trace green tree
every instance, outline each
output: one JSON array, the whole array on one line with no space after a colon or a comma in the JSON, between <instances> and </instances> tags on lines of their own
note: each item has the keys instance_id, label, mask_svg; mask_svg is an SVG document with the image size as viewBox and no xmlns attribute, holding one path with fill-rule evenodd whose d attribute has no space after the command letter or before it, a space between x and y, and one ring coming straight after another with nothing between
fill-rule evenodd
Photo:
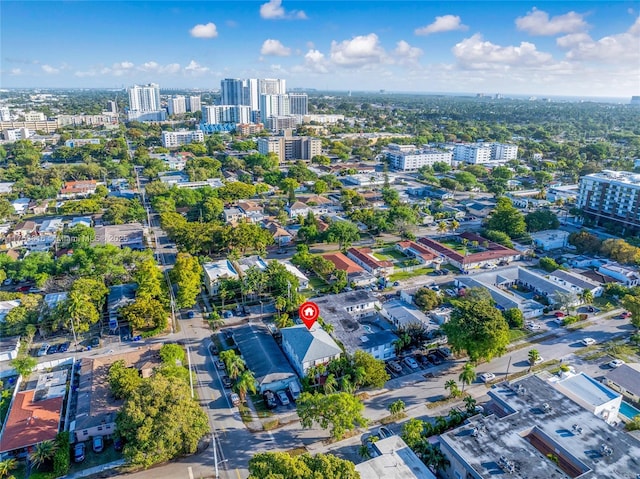
<instances>
[{"instance_id":1,"label":"green tree","mask_svg":"<svg viewBox=\"0 0 640 479\"><path fill-rule=\"evenodd\" d=\"M123 399L131 396L140 386L142 382L142 379L137 369L132 367L126 367L124 360L115 361L110 367L108 374L108 380L111 392L117 399Z\"/></svg>"},{"instance_id":2,"label":"green tree","mask_svg":"<svg viewBox=\"0 0 640 479\"><path fill-rule=\"evenodd\" d=\"M238 393L242 402L244 402L246 398L247 393L251 392L251 393L255 394L257 390L256 381L255 377L251 371L247 369L243 371L239 374L233 387L234 391Z\"/></svg>"},{"instance_id":3,"label":"green tree","mask_svg":"<svg viewBox=\"0 0 640 479\"><path fill-rule=\"evenodd\" d=\"M405 423L402 428L401 437L410 448L414 449L416 445L420 443L423 437L425 430L425 425L424 421L415 418L411 418L410 420Z\"/></svg>"},{"instance_id":4,"label":"green tree","mask_svg":"<svg viewBox=\"0 0 640 479\"><path fill-rule=\"evenodd\" d=\"M524 217L528 232L534 232L558 228L560 224L557 215L548 209L539 209L528 214Z\"/></svg>"},{"instance_id":5,"label":"green tree","mask_svg":"<svg viewBox=\"0 0 640 479\"><path fill-rule=\"evenodd\" d=\"M240 376L240 375L246 368L246 364L244 360L239 356L238 356L234 350L230 349L231 350L222 351L219 356L221 361L225 364L226 371L230 378L234 379Z\"/></svg>"},{"instance_id":6,"label":"green tree","mask_svg":"<svg viewBox=\"0 0 640 479\"><path fill-rule=\"evenodd\" d=\"M159 353L163 363L170 365L174 365L178 363L185 364L186 360L186 355L185 351L181 345L177 344L173 344L167 343L162 346Z\"/></svg>"},{"instance_id":7,"label":"green tree","mask_svg":"<svg viewBox=\"0 0 640 479\"><path fill-rule=\"evenodd\" d=\"M353 368L357 370L361 367L365 373L361 383L360 382L361 387L366 387L381 388L390 378L389 374L387 373L384 361L374 358L371 354L359 350L354 353L353 360Z\"/></svg>"},{"instance_id":8,"label":"green tree","mask_svg":"<svg viewBox=\"0 0 640 479\"><path fill-rule=\"evenodd\" d=\"M552 258L548 257L544 257L539 260L539 267L548 272L552 272L558 269L561 266Z\"/></svg>"},{"instance_id":9,"label":"green tree","mask_svg":"<svg viewBox=\"0 0 640 479\"><path fill-rule=\"evenodd\" d=\"M457 384L454 380L450 379L450 380L446 381L444 386L450 393L450 397L458 397L461 393Z\"/></svg>"},{"instance_id":10,"label":"green tree","mask_svg":"<svg viewBox=\"0 0 640 479\"><path fill-rule=\"evenodd\" d=\"M37 362L35 358L28 356L15 358L10 362L11 366L15 369L17 373L25 378L27 378L35 368L37 364Z\"/></svg>"},{"instance_id":11,"label":"green tree","mask_svg":"<svg viewBox=\"0 0 640 479\"><path fill-rule=\"evenodd\" d=\"M149 299L155 299L164 298L162 285L164 280L162 274L155 261L151 257L138 264L134 274L134 278L138 286L136 293L136 298Z\"/></svg>"},{"instance_id":12,"label":"green tree","mask_svg":"<svg viewBox=\"0 0 640 479\"><path fill-rule=\"evenodd\" d=\"M18 465L18 461L14 458L10 458L4 460L0 462L0 478L4 478L11 479L15 476L11 475L11 471L16 469Z\"/></svg>"},{"instance_id":13,"label":"green tree","mask_svg":"<svg viewBox=\"0 0 640 479\"><path fill-rule=\"evenodd\" d=\"M172 280L178 287L178 292L176 296L176 303L179 308L189 308L195 305L197 301L197 296L200 292L201 288L201 281L202 269L197 258L187 253L178 253L175 264L171 271L170 275Z\"/></svg>"},{"instance_id":14,"label":"green tree","mask_svg":"<svg viewBox=\"0 0 640 479\"><path fill-rule=\"evenodd\" d=\"M398 399L388 405L388 409L392 417L399 417L401 413L402 414L405 409L406 406L404 402L400 399Z\"/></svg>"},{"instance_id":15,"label":"green tree","mask_svg":"<svg viewBox=\"0 0 640 479\"><path fill-rule=\"evenodd\" d=\"M165 307L158 300L146 297L138 297L134 302L120 309L120 315L124 320L129 322L134 329L139 330L155 330L167 328L168 316Z\"/></svg>"},{"instance_id":16,"label":"green tree","mask_svg":"<svg viewBox=\"0 0 640 479\"><path fill-rule=\"evenodd\" d=\"M322 429L330 428L330 433L333 439L341 439L346 432L362 426L366 426L368 421L362 414L364 406L359 399L349 394L342 392L328 395L314 394L303 392L298 399L298 414L304 428L310 428L313 423L318 423Z\"/></svg>"},{"instance_id":17,"label":"green tree","mask_svg":"<svg viewBox=\"0 0 640 479\"><path fill-rule=\"evenodd\" d=\"M467 395L463 399L465 406L466 411L468 415L472 415L476 413L475 409L477 404L477 403L476 399L471 396Z\"/></svg>"},{"instance_id":18,"label":"green tree","mask_svg":"<svg viewBox=\"0 0 640 479\"><path fill-rule=\"evenodd\" d=\"M471 298L451 301L454 307L450 320L441 327L447 335L448 339L454 350L459 351L464 351L468 354L471 361L475 362L481 358L488 360L504 352L509 342L508 325L501 312L494 307L493 303L485 299L475 300Z\"/></svg>"},{"instance_id":19,"label":"green tree","mask_svg":"<svg viewBox=\"0 0 640 479\"><path fill-rule=\"evenodd\" d=\"M36 444L33 449L29 456L30 460L36 468L38 468L45 464L53 458L56 451L56 443L52 440L47 440Z\"/></svg>"},{"instance_id":20,"label":"green tree","mask_svg":"<svg viewBox=\"0 0 640 479\"><path fill-rule=\"evenodd\" d=\"M595 254L599 252L603 242L594 234L584 231L580 231L569 234L568 243L576 247L576 251L580 254L586 253Z\"/></svg>"},{"instance_id":21,"label":"green tree","mask_svg":"<svg viewBox=\"0 0 640 479\"><path fill-rule=\"evenodd\" d=\"M520 211L514 207L511 200L506 197L502 197L497 200L496 206L486 224L487 229L498 231L505 233L511 238L518 238L524 235L526 231L526 225L524 217Z\"/></svg>"},{"instance_id":22,"label":"green tree","mask_svg":"<svg viewBox=\"0 0 640 479\"><path fill-rule=\"evenodd\" d=\"M514 246L508 234L501 231L491 230L486 230L483 234L484 237L489 240L502 245L509 248L513 248Z\"/></svg>"},{"instance_id":23,"label":"green tree","mask_svg":"<svg viewBox=\"0 0 640 479\"><path fill-rule=\"evenodd\" d=\"M413 300L417 307L426 312L436 308L441 304L441 300L437 293L429 288L424 288L424 287L417 290L414 296Z\"/></svg>"},{"instance_id":24,"label":"green tree","mask_svg":"<svg viewBox=\"0 0 640 479\"><path fill-rule=\"evenodd\" d=\"M540 355L537 349L530 349L528 353L528 359L530 367L529 369L531 369L536 363L540 358Z\"/></svg>"},{"instance_id":25,"label":"green tree","mask_svg":"<svg viewBox=\"0 0 640 479\"><path fill-rule=\"evenodd\" d=\"M360 475L355 469L355 465L349 461L337 457L330 454L317 454L313 456L306 453L301 455L295 456L285 452L262 452L254 455L249 461L249 479L338 479L360 479Z\"/></svg>"},{"instance_id":26,"label":"green tree","mask_svg":"<svg viewBox=\"0 0 640 479\"><path fill-rule=\"evenodd\" d=\"M516 329L518 328L522 328L524 324L524 316L522 312L517 308L511 308L505 311L504 311L503 315L508 324L510 328Z\"/></svg>"},{"instance_id":27,"label":"green tree","mask_svg":"<svg viewBox=\"0 0 640 479\"><path fill-rule=\"evenodd\" d=\"M622 299L622 305L625 309L631 313L631 322L636 328L640 328L640 296L629 295L625 295Z\"/></svg>"},{"instance_id":28,"label":"green tree","mask_svg":"<svg viewBox=\"0 0 640 479\"><path fill-rule=\"evenodd\" d=\"M356 225L349 221L333 221L326 232L328 242L334 243L338 243L339 249L343 250L348 248L356 241L360 239L360 234Z\"/></svg>"},{"instance_id":29,"label":"green tree","mask_svg":"<svg viewBox=\"0 0 640 479\"><path fill-rule=\"evenodd\" d=\"M465 385L470 385L474 381L476 377L476 373L473 364L466 362L458 378L462 385L462 392L464 392Z\"/></svg>"},{"instance_id":30,"label":"green tree","mask_svg":"<svg viewBox=\"0 0 640 479\"><path fill-rule=\"evenodd\" d=\"M199 405L191 396L189 385L181 381L157 375L143 380L139 387L127 398L116 419L117 432L123 439L125 444L123 453L128 462L134 465L148 467L154 464L167 461L179 455L195 453L200 440L209 430L209 423L206 415Z\"/></svg>"}]
</instances>

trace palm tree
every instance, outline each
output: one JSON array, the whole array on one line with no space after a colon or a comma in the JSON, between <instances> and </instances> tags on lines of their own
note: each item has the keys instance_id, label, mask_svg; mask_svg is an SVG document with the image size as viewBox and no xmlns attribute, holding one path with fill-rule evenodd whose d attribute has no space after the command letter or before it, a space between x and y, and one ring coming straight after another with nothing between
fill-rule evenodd
<instances>
[{"instance_id":1,"label":"palm tree","mask_svg":"<svg viewBox=\"0 0 640 479\"><path fill-rule=\"evenodd\" d=\"M455 427L459 425L464 419L464 417L462 413L457 409L451 409L449 415L449 427Z\"/></svg>"},{"instance_id":2,"label":"palm tree","mask_svg":"<svg viewBox=\"0 0 640 479\"><path fill-rule=\"evenodd\" d=\"M275 307L279 314L286 308L287 304L287 300L286 298L282 296L278 296L275 300Z\"/></svg>"},{"instance_id":3,"label":"palm tree","mask_svg":"<svg viewBox=\"0 0 640 479\"><path fill-rule=\"evenodd\" d=\"M341 381L341 391L346 393L348 394L352 394L355 392L355 388L347 376L344 376Z\"/></svg>"},{"instance_id":4,"label":"palm tree","mask_svg":"<svg viewBox=\"0 0 640 479\"><path fill-rule=\"evenodd\" d=\"M366 444L362 444L359 448L358 453L363 459L370 459L371 457L368 446Z\"/></svg>"},{"instance_id":5,"label":"palm tree","mask_svg":"<svg viewBox=\"0 0 640 479\"><path fill-rule=\"evenodd\" d=\"M448 427L448 422L446 418L442 416L437 416L435 420L434 434L435 433L441 433L445 431Z\"/></svg>"},{"instance_id":6,"label":"palm tree","mask_svg":"<svg viewBox=\"0 0 640 479\"><path fill-rule=\"evenodd\" d=\"M445 386L444 384L445 389L449 390L450 394L450 397L455 397L460 394L459 393L459 389L455 380L449 379L451 380L446 381Z\"/></svg>"},{"instance_id":7,"label":"palm tree","mask_svg":"<svg viewBox=\"0 0 640 479\"><path fill-rule=\"evenodd\" d=\"M452 231L454 232L460 227L460 223L456 220L454 219L451 223L451 225L450 226Z\"/></svg>"},{"instance_id":8,"label":"palm tree","mask_svg":"<svg viewBox=\"0 0 640 479\"><path fill-rule=\"evenodd\" d=\"M391 415L391 416L396 417L405 410L405 402L399 399L389 404L388 409Z\"/></svg>"},{"instance_id":9,"label":"palm tree","mask_svg":"<svg viewBox=\"0 0 640 479\"><path fill-rule=\"evenodd\" d=\"M475 409L477 402L472 396L466 396L463 401L464 401L465 405L466 412L470 415L471 415L475 413Z\"/></svg>"},{"instance_id":10,"label":"palm tree","mask_svg":"<svg viewBox=\"0 0 640 479\"><path fill-rule=\"evenodd\" d=\"M236 382L234 386L234 391L236 391L240 397L242 402L245 402L246 396L248 392L255 394L257 391L256 384L256 380L253 374L250 370L244 370L237 378Z\"/></svg>"},{"instance_id":11,"label":"palm tree","mask_svg":"<svg viewBox=\"0 0 640 479\"><path fill-rule=\"evenodd\" d=\"M280 329L286 328L294 325L293 321L289 316L287 313L282 313L277 317L275 321L275 325Z\"/></svg>"},{"instance_id":12,"label":"palm tree","mask_svg":"<svg viewBox=\"0 0 640 479\"><path fill-rule=\"evenodd\" d=\"M212 330L215 331L225 324L225 322L224 318L220 316L220 315L217 311L213 311L209 314L208 323L209 325Z\"/></svg>"},{"instance_id":13,"label":"palm tree","mask_svg":"<svg viewBox=\"0 0 640 479\"><path fill-rule=\"evenodd\" d=\"M363 385L366 377L366 371L364 367L357 367L353 372L353 377L354 385L358 388Z\"/></svg>"},{"instance_id":14,"label":"palm tree","mask_svg":"<svg viewBox=\"0 0 640 479\"><path fill-rule=\"evenodd\" d=\"M592 291L586 289L581 293L581 298L585 304L589 304L593 302L594 298Z\"/></svg>"},{"instance_id":15,"label":"palm tree","mask_svg":"<svg viewBox=\"0 0 640 479\"><path fill-rule=\"evenodd\" d=\"M463 368L462 372L460 373L459 378L462 384L462 392L464 392L465 385L469 385L475 380L476 374L474 367L471 363L467 362Z\"/></svg>"},{"instance_id":16,"label":"palm tree","mask_svg":"<svg viewBox=\"0 0 640 479\"><path fill-rule=\"evenodd\" d=\"M334 375L329 373L325 380L324 385L324 390L325 394L332 394L336 392L338 388L338 383Z\"/></svg>"},{"instance_id":17,"label":"palm tree","mask_svg":"<svg viewBox=\"0 0 640 479\"><path fill-rule=\"evenodd\" d=\"M42 442L35 445L34 448L29 457L30 460L37 469L53 457L56 451L57 447L56 443L52 440L48 440Z\"/></svg>"},{"instance_id":18,"label":"palm tree","mask_svg":"<svg viewBox=\"0 0 640 479\"><path fill-rule=\"evenodd\" d=\"M444 234L449 228L449 227L446 222L442 221L437 225L438 232Z\"/></svg>"},{"instance_id":19,"label":"palm tree","mask_svg":"<svg viewBox=\"0 0 640 479\"><path fill-rule=\"evenodd\" d=\"M6 478L10 479L15 477L9 474L12 470L16 469L17 465L17 459L11 458L0 462L0 478Z\"/></svg>"},{"instance_id":20,"label":"palm tree","mask_svg":"<svg viewBox=\"0 0 640 479\"><path fill-rule=\"evenodd\" d=\"M238 378L242 372L246 369L246 363L241 357L236 354L234 350L227 350L221 352L219 356L224 363L228 374L231 379Z\"/></svg>"},{"instance_id":21,"label":"palm tree","mask_svg":"<svg viewBox=\"0 0 640 479\"><path fill-rule=\"evenodd\" d=\"M537 349L531 349L528 354L528 358L530 366L529 369L530 370L540 358L540 355Z\"/></svg>"}]
</instances>

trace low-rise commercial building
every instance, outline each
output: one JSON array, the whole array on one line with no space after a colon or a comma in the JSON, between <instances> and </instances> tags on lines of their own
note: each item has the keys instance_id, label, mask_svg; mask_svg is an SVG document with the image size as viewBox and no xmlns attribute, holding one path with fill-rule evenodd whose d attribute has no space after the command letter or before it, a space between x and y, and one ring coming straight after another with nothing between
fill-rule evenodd
<instances>
[{"instance_id":1,"label":"low-rise commercial building","mask_svg":"<svg viewBox=\"0 0 640 479\"><path fill-rule=\"evenodd\" d=\"M203 263L205 287L211 296L216 296L218 293L219 284L221 279L238 279L238 274L231 262L225 259L224 259L213 262Z\"/></svg>"}]
</instances>

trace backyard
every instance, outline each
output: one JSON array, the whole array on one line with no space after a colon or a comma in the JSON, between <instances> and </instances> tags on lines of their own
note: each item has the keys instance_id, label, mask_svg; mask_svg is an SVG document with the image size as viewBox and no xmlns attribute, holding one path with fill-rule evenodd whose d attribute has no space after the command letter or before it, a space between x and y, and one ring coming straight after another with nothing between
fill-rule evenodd
<instances>
[{"instance_id":1,"label":"backyard","mask_svg":"<svg viewBox=\"0 0 640 479\"><path fill-rule=\"evenodd\" d=\"M474 246L470 243L465 246L465 245L455 240L449 239L441 239L437 241L447 247L461 254L466 255L477 253L484 251L485 249L479 246Z\"/></svg>"}]
</instances>

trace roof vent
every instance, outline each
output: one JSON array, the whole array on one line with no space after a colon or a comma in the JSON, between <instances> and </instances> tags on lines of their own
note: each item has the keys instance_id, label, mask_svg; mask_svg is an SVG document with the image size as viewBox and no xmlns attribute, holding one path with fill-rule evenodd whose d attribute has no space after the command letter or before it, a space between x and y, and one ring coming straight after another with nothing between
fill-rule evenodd
<instances>
[{"instance_id":1,"label":"roof vent","mask_svg":"<svg viewBox=\"0 0 640 479\"><path fill-rule=\"evenodd\" d=\"M544 412L548 413L552 411L554 409L547 403L543 403L543 405L542 407Z\"/></svg>"},{"instance_id":2,"label":"roof vent","mask_svg":"<svg viewBox=\"0 0 640 479\"><path fill-rule=\"evenodd\" d=\"M608 446L605 444L603 444L600 449L600 452L602 456L611 456L613 453L613 449Z\"/></svg>"}]
</instances>

